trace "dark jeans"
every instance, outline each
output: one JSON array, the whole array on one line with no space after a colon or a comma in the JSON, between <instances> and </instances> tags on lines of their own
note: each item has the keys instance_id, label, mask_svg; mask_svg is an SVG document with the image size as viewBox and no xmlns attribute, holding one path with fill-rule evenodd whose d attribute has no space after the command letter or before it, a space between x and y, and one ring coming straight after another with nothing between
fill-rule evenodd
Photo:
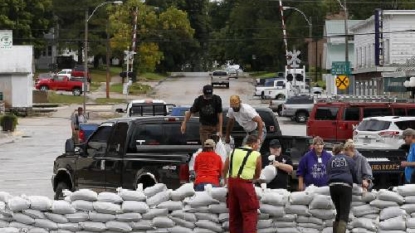
<instances>
[{"instance_id":1,"label":"dark jeans","mask_svg":"<svg viewBox=\"0 0 415 233\"><path fill-rule=\"evenodd\" d=\"M208 183L201 183L194 186L194 188L195 191L204 191L205 189L205 185L210 184ZM213 188L214 187L219 187L213 184L211 184Z\"/></svg>"},{"instance_id":2,"label":"dark jeans","mask_svg":"<svg viewBox=\"0 0 415 233\"><path fill-rule=\"evenodd\" d=\"M338 221L342 220L346 222L347 224L348 220L352 198L352 188L344 185L338 184L340 185L334 185L330 186L330 192L331 198L335 206L337 214L335 220Z\"/></svg>"}]
</instances>

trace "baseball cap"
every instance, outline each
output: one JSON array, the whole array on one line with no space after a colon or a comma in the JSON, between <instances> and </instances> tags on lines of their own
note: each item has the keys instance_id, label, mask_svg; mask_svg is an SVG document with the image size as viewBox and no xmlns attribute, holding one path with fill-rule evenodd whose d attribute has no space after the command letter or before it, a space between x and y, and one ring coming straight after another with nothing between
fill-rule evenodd
<instances>
[{"instance_id":1,"label":"baseball cap","mask_svg":"<svg viewBox=\"0 0 415 233\"><path fill-rule=\"evenodd\" d=\"M402 137L411 136L415 136L415 130L410 128L405 129L402 133Z\"/></svg>"},{"instance_id":2,"label":"baseball cap","mask_svg":"<svg viewBox=\"0 0 415 233\"><path fill-rule=\"evenodd\" d=\"M214 148L216 144L215 144L214 140L210 139L207 139L204 143L204 147Z\"/></svg>"},{"instance_id":3,"label":"baseball cap","mask_svg":"<svg viewBox=\"0 0 415 233\"><path fill-rule=\"evenodd\" d=\"M210 85L205 85L203 88L203 94L206 96L211 96L213 93L213 87Z\"/></svg>"},{"instance_id":4,"label":"baseball cap","mask_svg":"<svg viewBox=\"0 0 415 233\"><path fill-rule=\"evenodd\" d=\"M230 106L233 107L238 107L240 105L241 101L239 96L237 95L232 95L230 98Z\"/></svg>"},{"instance_id":5,"label":"baseball cap","mask_svg":"<svg viewBox=\"0 0 415 233\"><path fill-rule=\"evenodd\" d=\"M269 146L269 147L276 148L280 148L281 146L281 144L279 140L278 139L274 139L270 141Z\"/></svg>"}]
</instances>

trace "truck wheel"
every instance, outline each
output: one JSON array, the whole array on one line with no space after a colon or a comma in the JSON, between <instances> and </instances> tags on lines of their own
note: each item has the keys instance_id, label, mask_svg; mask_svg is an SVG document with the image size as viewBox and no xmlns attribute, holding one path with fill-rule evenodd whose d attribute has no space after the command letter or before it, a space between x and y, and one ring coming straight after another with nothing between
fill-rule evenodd
<instances>
[{"instance_id":1,"label":"truck wheel","mask_svg":"<svg viewBox=\"0 0 415 233\"><path fill-rule=\"evenodd\" d=\"M261 99L265 99L264 92L261 92Z\"/></svg>"},{"instance_id":2,"label":"truck wheel","mask_svg":"<svg viewBox=\"0 0 415 233\"><path fill-rule=\"evenodd\" d=\"M276 96L275 99L280 100L281 100L285 99L285 95L284 94L280 94Z\"/></svg>"},{"instance_id":3,"label":"truck wheel","mask_svg":"<svg viewBox=\"0 0 415 233\"><path fill-rule=\"evenodd\" d=\"M42 91L48 91L49 88L46 86L41 86L40 89Z\"/></svg>"},{"instance_id":4,"label":"truck wheel","mask_svg":"<svg viewBox=\"0 0 415 233\"><path fill-rule=\"evenodd\" d=\"M226 84L226 88L229 88L229 84L230 83Z\"/></svg>"},{"instance_id":5,"label":"truck wheel","mask_svg":"<svg viewBox=\"0 0 415 233\"><path fill-rule=\"evenodd\" d=\"M63 194L63 190L68 189L68 185L64 182L59 182L56 188L54 199L57 200L63 200L64 198Z\"/></svg>"},{"instance_id":6,"label":"truck wheel","mask_svg":"<svg viewBox=\"0 0 415 233\"><path fill-rule=\"evenodd\" d=\"M300 111L301 112L297 112L295 118L296 122L301 123L305 123L307 121L308 115L306 112Z\"/></svg>"},{"instance_id":7,"label":"truck wheel","mask_svg":"<svg viewBox=\"0 0 415 233\"><path fill-rule=\"evenodd\" d=\"M72 90L74 96L80 96L82 92L80 88L74 88L73 91Z\"/></svg>"}]
</instances>

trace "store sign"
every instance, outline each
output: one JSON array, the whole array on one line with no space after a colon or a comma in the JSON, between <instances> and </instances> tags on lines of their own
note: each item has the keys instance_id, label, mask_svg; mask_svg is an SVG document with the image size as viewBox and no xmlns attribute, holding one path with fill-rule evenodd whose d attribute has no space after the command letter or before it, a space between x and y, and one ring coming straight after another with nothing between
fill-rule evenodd
<instances>
[{"instance_id":1,"label":"store sign","mask_svg":"<svg viewBox=\"0 0 415 233\"><path fill-rule=\"evenodd\" d=\"M0 30L0 49L8 49L12 48L13 44L13 35L11 30Z\"/></svg>"}]
</instances>

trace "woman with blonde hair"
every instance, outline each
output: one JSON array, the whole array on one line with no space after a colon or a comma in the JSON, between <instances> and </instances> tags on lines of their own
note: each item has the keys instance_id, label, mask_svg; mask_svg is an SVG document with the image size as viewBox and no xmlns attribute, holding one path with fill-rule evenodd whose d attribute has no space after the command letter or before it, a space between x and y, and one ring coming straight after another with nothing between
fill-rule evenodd
<instances>
[{"instance_id":1,"label":"woman with blonde hair","mask_svg":"<svg viewBox=\"0 0 415 233\"><path fill-rule=\"evenodd\" d=\"M356 149L354 145L353 139L347 139L344 147L345 151L345 154L352 158L356 165L356 170L357 184L361 185L364 190L366 191L370 191L373 187L373 175L371 167L369 163L365 157L357 150Z\"/></svg>"}]
</instances>

